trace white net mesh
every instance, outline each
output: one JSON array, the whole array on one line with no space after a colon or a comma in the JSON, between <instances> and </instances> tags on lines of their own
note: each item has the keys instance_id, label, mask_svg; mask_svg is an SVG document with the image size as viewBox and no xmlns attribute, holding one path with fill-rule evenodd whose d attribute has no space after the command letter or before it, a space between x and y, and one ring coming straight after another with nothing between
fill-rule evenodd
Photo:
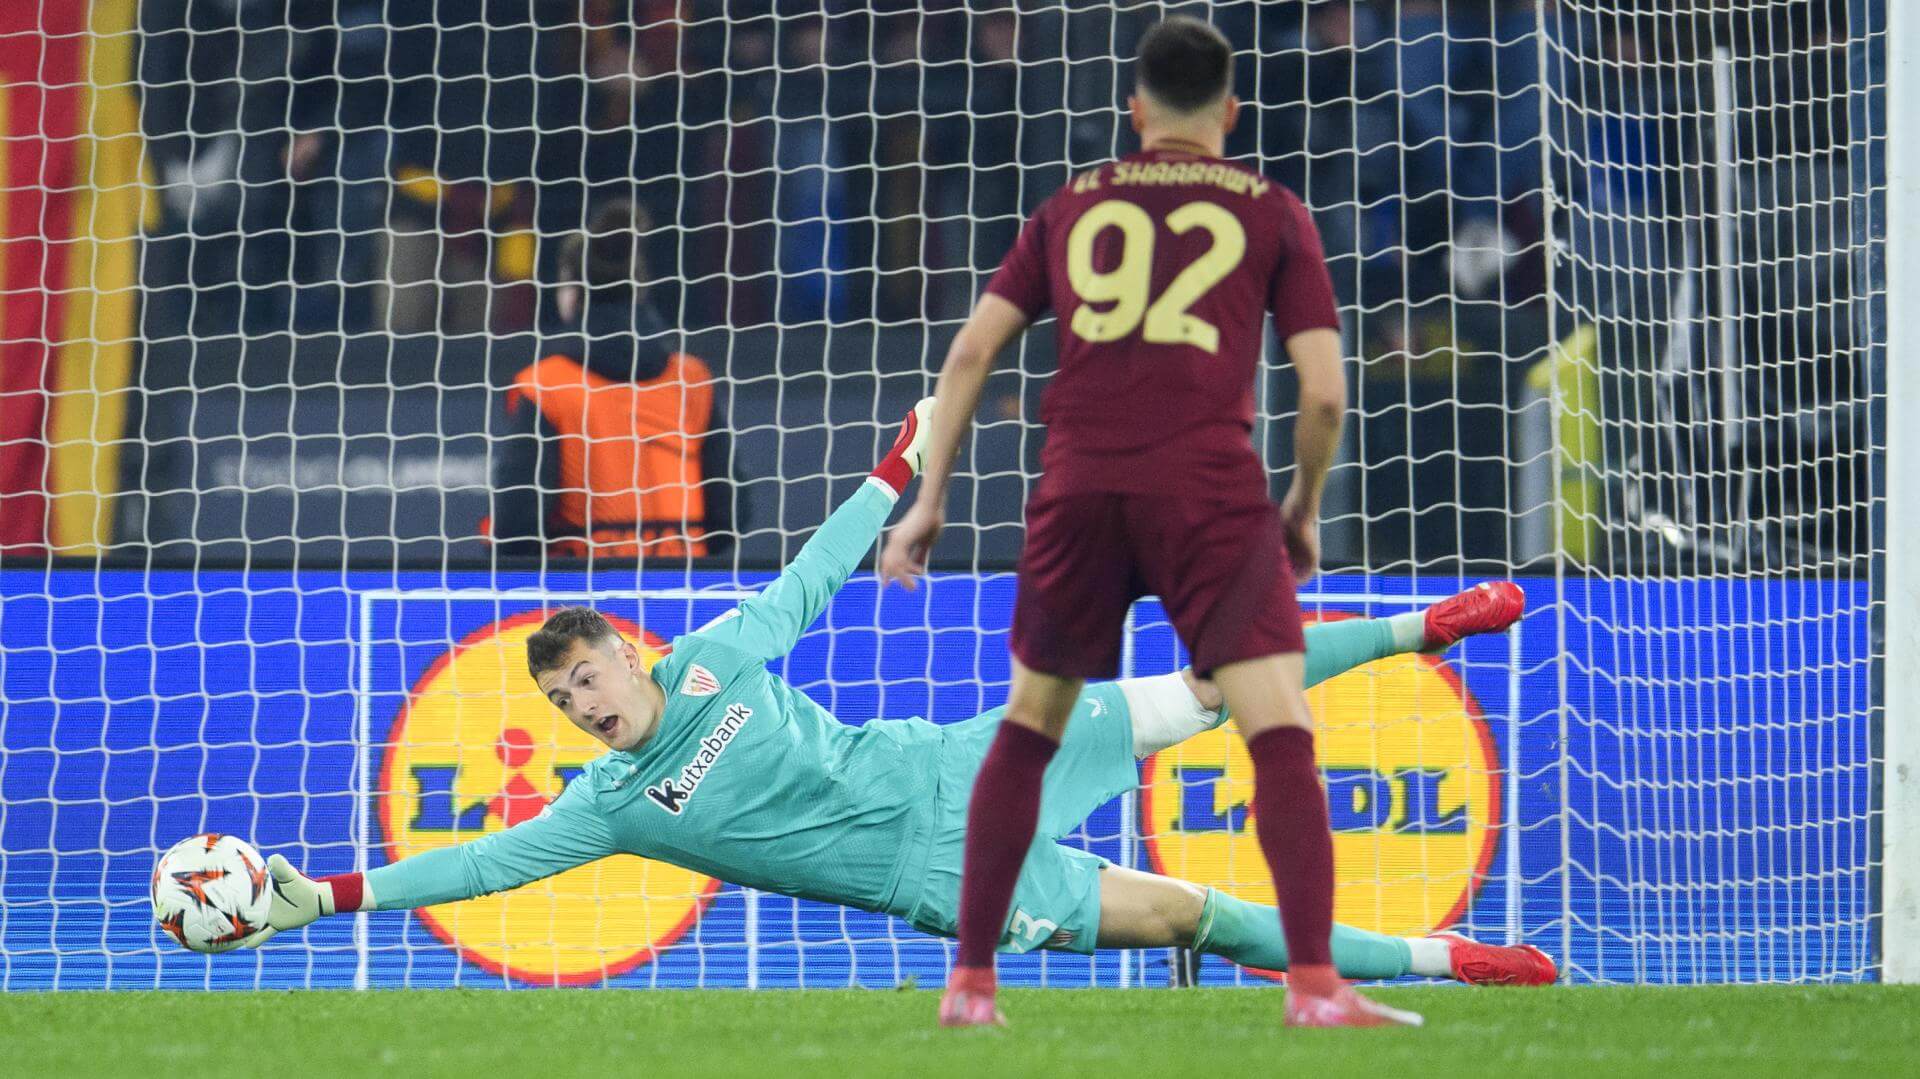
<instances>
[{"instance_id":1,"label":"white net mesh","mask_svg":"<svg viewBox=\"0 0 1920 1079\"><path fill-rule=\"evenodd\" d=\"M1872 475L1881 438L1874 408L1885 343L1878 272L1884 181L1874 140L1883 129L1881 15L1868 4L1732 4L1620 15L1612 5L1560 4L1545 55L1555 278L1561 542L1592 570L1566 585L1561 832L1566 843L1564 936L1596 940L1581 973L1616 980L1801 980L1862 977L1873 966L1875 746L1873 604L1883 542L1872 530Z\"/></svg>"},{"instance_id":2,"label":"white net mesh","mask_svg":"<svg viewBox=\"0 0 1920 1079\"><path fill-rule=\"evenodd\" d=\"M204 959L174 950L147 916L151 859L184 834L232 831L319 874L369 866L524 820L592 754L523 684L516 648L543 607L588 599L664 643L758 588L868 470L1027 213L1076 171L1133 148L1122 105L1138 35L1170 10L1208 16L1235 42L1243 116L1227 150L1302 194L1323 232L1352 355L1355 409L1328 494L1328 574L1305 591L1319 617L1400 614L1487 576L1520 576L1534 611L1512 635L1470 641L1443 661L1389 660L1318 690L1345 922L1400 935L1448 927L1542 944L1579 980L1858 979L1873 969L1876 534L1870 519L1878 439L1884 10L1881 0L1632 5L1494 0L1018 6L356 0L292 6L236 0L33 0L0 29L0 186L9 245L0 470L0 634L0 981L6 988L301 985L876 985L944 976L950 948L884 917L754 893L661 865L610 863L459 908L331 921L264 951ZM1000 702L1022 502L1036 472L1053 325L1044 322L990 382L928 590L908 599L858 577L780 671L842 718L967 718ZM1224 733L1149 761L1142 793L1096 812L1074 844L1261 900L1271 890L1247 823L1245 758ZM657 385L631 406L664 419L633 468L633 505L568 508L585 489L511 391L537 359L581 352ZM1162 954L1036 955L1002 965L1015 983L1128 985L1165 980ZM1181 655L1156 605L1136 609L1129 672L1171 671ZM1290 445L1288 380L1264 383L1258 443L1280 465ZM630 276L649 314L604 289L569 289ZM1210 958L1204 981L1249 977ZM595 241L631 226L638 251Z\"/></svg>"}]
</instances>

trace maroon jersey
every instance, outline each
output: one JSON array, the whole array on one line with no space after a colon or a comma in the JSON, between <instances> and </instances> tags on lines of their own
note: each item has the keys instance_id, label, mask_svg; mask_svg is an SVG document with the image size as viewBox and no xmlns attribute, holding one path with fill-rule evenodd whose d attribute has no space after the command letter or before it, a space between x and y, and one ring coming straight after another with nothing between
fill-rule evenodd
<instances>
[{"instance_id":1,"label":"maroon jersey","mask_svg":"<svg viewBox=\"0 0 1920 1079\"><path fill-rule=\"evenodd\" d=\"M1153 494L1210 494L1226 501L1267 497L1266 472L1251 443L1255 379L1265 315L1272 311L1281 340L1301 331L1340 325L1320 240L1307 209L1292 192L1246 168L1217 158L1150 150L1126 157L1075 178L1036 211L987 288L1035 319L1050 309L1058 315L1058 371L1042 398L1042 419L1049 431L1043 457L1045 490Z\"/></svg>"}]
</instances>

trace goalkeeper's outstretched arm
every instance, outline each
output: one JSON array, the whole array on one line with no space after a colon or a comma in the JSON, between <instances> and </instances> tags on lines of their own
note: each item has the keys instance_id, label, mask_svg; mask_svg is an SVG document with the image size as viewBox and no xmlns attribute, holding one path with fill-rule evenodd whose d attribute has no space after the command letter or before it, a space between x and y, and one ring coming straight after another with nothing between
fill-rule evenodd
<instances>
[{"instance_id":1,"label":"goalkeeper's outstretched arm","mask_svg":"<svg viewBox=\"0 0 1920 1079\"><path fill-rule=\"evenodd\" d=\"M698 636L733 647L764 662L785 656L873 548L888 515L912 478L919 473L934 399L922 399L907 416L894 446L861 486L821 526L777 579L757 596L743 603L735 614L697 632Z\"/></svg>"},{"instance_id":2,"label":"goalkeeper's outstretched arm","mask_svg":"<svg viewBox=\"0 0 1920 1079\"><path fill-rule=\"evenodd\" d=\"M942 527L947 486L960 445L970 426L985 382L999 353L1024 330L1037 312L1028 312L996 294L983 294L974 311L953 340L937 382L934 412L925 437L926 477L919 495L890 536L880 560L882 580L895 580L911 591L916 576L924 573ZM1023 254L1027 267L1034 265L1030 245L1024 242L1039 231L1030 223L1010 259Z\"/></svg>"},{"instance_id":3,"label":"goalkeeper's outstretched arm","mask_svg":"<svg viewBox=\"0 0 1920 1079\"><path fill-rule=\"evenodd\" d=\"M313 879L303 874L278 853L268 859L274 892L267 927L244 942L255 948L280 931L301 928L324 916L367 910L409 909L457 901L519 887L619 852L603 819L580 797L566 791L536 818L465 843L416 855L364 872Z\"/></svg>"}]
</instances>

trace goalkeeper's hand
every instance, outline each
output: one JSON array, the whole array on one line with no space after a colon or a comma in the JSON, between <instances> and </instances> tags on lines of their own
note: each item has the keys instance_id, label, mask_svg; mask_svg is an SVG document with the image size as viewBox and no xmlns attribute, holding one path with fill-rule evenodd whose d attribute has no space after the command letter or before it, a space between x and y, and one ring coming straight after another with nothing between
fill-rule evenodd
<instances>
[{"instance_id":1,"label":"goalkeeper's hand","mask_svg":"<svg viewBox=\"0 0 1920 1079\"><path fill-rule=\"evenodd\" d=\"M335 899L331 885L309 878L293 867L282 855L274 854L268 858L268 867L272 882L272 896L268 925L245 939L242 944L249 948L256 948L280 931L302 928L322 917L336 913Z\"/></svg>"}]
</instances>

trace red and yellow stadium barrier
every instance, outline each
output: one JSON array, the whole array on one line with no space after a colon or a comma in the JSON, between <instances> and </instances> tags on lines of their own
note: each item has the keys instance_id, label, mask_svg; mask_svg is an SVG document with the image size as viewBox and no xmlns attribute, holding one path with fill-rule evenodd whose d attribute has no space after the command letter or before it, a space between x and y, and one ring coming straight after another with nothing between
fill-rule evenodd
<instances>
[{"instance_id":1,"label":"red and yellow stadium barrier","mask_svg":"<svg viewBox=\"0 0 1920 1079\"><path fill-rule=\"evenodd\" d=\"M43 0L0 7L0 550L96 555L107 542L133 366L139 236L149 191L141 182L143 163L133 67L137 0L96 0L92 4Z\"/></svg>"}]
</instances>

